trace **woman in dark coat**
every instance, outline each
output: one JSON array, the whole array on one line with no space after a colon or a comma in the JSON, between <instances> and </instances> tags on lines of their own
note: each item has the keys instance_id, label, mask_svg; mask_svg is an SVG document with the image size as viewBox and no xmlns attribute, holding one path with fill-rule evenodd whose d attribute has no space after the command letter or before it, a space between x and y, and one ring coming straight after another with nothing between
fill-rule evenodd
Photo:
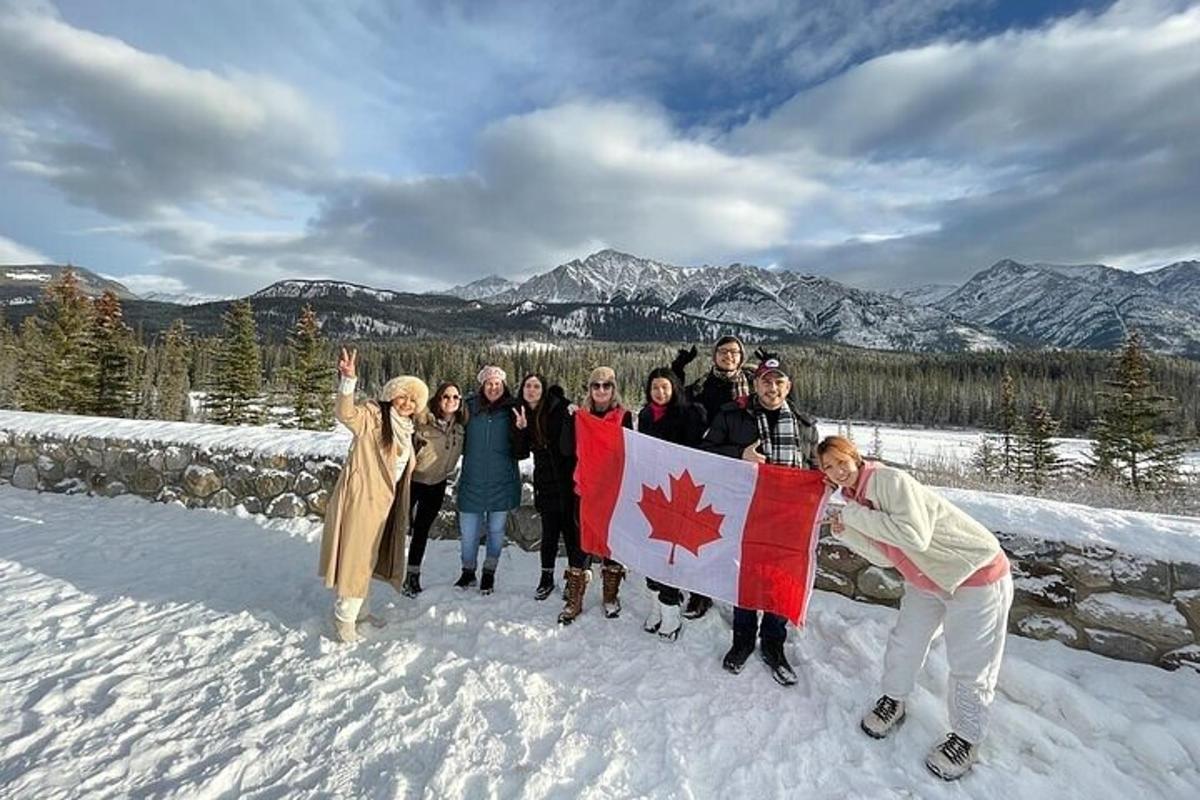
<instances>
[{"instance_id":1,"label":"woman in dark coat","mask_svg":"<svg viewBox=\"0 0 1200 800\"><path fill-rule=\"evenodd\" d=\"M508 512L518 507L520 502L520 479L513 447L515 428L514 400L507 385L505 372L497 366L485 366L478 375L478 392L468 400L468 419L457 496L461 542L462 574L454 586L464 588L474 585L479 543L485 526L487 531L486 555L479 584L481 593L490 594L494 588L494 576L503 545Z\"/></svg>"},{"instance_id":2,"label":"woman in dark coat","mask_svg":"<svg viewBox=\"0 0 1200 800\"><path fill-rule=\"evenodd\" d=\"M534 595L537 600L545 600L555 589L554 574L560 539L568 545L568 564L581 567L585 558L579 548L579 536L577 528L573 476L575 468L575 457L563 453L560 446L564 426L572 424L562 387L548 386L543 376L532 372L524 377L521 386L521 401L517 411L515 453L517 459L522 460L532 455L534 462L533 478L534 504L542 522L542 536L540 548L541 576ZM572 558L571 548L578 551Z\"/></svg>"},{"instance_id":3,"label":"woman in dark coat","mask_svg":"<svg viewBox=\"0 0 1200 800\"><path fill-rule=\"evenodd\" d=\"M689 447L699 447L706 427L706 417L703 405L687 403L677 377L670 367L652 370L647 379L645 390L645 403L638 416L638 431L662 440ZM646 586L658 595L658 603L653 607L644 624L644 630L671 641L677 638L682 627L681 604L683 595L679 589L646 577Z\"/></svg>"}]
</instances>

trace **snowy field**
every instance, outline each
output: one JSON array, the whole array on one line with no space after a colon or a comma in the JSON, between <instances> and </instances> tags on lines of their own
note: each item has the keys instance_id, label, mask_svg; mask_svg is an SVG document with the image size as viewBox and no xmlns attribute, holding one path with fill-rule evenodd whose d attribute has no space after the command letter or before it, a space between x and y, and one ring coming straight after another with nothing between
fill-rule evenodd
<instances>
[{"instance_id":1,"label":"snowy field","mask_svg":"<svg viewBox=\"0 0 1200 800\"><path fill-rule=\"evenodd\" d=\"M650 599L636 580L625 585L626 611L618 621L601 617L594 585L581 620L565 630L554 624L559 602L532 600L538 557L508 547L491 598L449 587L457 569L457 543L432 542L426 560L426 592L414 602L377 585L375 609L391 623L356 648L337 645L324 636L330 600L315 574L317 526L309 522L273 523L122 498L112 500L0 489L0 797L44 800L81 797L270 798L366 797L553 798L1195 798L1200 782L1200 682L1197 675L1114 661L1049 643L1011 638L995 705L993 731L975 771L957 785L942 784L922 766L926 748L945 733L943 648L937 642L906 723L894 738L876 743L857 731L857 718L877 694L876 677L893 611L818 592L805 631L791 636L788 651L803 679L799 686L783 690L754 662L738 677L718 665L730 637L727 620L717 614L687 626L677 644L665 644L639 630Z\"/></svg>"}]
</instances>

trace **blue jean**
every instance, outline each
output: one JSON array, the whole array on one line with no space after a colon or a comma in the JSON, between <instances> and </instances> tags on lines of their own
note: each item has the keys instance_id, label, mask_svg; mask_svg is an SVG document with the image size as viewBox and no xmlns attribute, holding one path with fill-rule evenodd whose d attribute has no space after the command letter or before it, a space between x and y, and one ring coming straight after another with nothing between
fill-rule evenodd
<instances>
[{"instance_id":1,"label":"blue jean","mask_svg":"<svg viewBox=\"0 0 1200 800\"><path fill-rule=\"evenodd\" d=\"M461 557L463 569L475 570L482 530L485 524L487 528L486 554L484 568L494 570L499 560L504 541L508 511L468 512L459 511L459 521L461 545Z\"/></svg>"}]
</instances>

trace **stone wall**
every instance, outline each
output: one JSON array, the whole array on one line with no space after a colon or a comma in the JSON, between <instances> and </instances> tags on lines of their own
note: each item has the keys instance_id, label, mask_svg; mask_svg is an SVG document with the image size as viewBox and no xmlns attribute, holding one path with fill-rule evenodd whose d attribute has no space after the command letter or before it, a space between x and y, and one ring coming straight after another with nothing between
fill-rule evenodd
<instances>
[{"instance_id":1,"label":"stone wall","mask_svg":"<svg viewBox=\"0 0 1200 800\"><path fill-rule=\"evenodd\" d=\"M330 456L283 455L142 439L26 432L0 427L0 481L24 489L59 492L84 492L108 497L131 494L193 508L229 509L237 506L275 518L321 518L342 463ZM996 533L1013 563L1016 593L1010 621L1010 631L1029 638L1058 640L1067 646L1118 659L1156 664L1169 669L1185 666L1200 672L1200 564L1172 563L1137 557L1098 547L1082 548L1021 533ZM866 602L897 605L904 589L897 572L876 567L826 536L819 542L817 587ZM522 507L509 518L509 539L526 550L537 549L541 525L532 507L532 488L524 485ZM435 538L457 538L452 511L444 510L431 535ZM453 487L444 509L453 509Z\"/></svg>"}]
</instances>

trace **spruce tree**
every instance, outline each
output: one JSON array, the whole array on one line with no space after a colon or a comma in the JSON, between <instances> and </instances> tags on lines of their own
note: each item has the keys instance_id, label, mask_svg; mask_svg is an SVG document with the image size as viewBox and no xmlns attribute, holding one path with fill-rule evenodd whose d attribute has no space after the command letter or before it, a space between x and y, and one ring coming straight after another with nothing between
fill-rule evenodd
<instances>
[{"instance_id":1,"label":"spruce tree","mask_svg":"<svg viewBox=\"0 0 1200 800\"><path fill-rule=\"evenodd\" d=\"M1156 431L1163 426L1172 408L1174 400L1157 392L1151 380L1149 361L1139 333L1131 330L1104 383L1108 388L1098 393L1098 415L1094 429L1093 464L1097 472L1112 477L1138 491L1163 487L1177 481L1184 442L1158 436Z\"/></svg>"},{"instance_id":2,"label":"spruce tree","mask_svg":"<svg viewBox=\"0 0 1200 800\"><path fill-rule=\"evenodd\" d=\"M35 314L27 318L22 330L21 355L18 371L18 392L22 409L34 411L81 413L90 413L94 406L97 372L91 340L93 307L81 290L75 272L68 268L55 280L48 284Z\"/></svg>"},{"instance_id":3,"label":"spruce tree","mask_svg":"<svg viewBox=\"0 0 1200 800\"><path fill-rule=\"evenodd\" d=\"M18 339L4 318L3 307L0 307L0 407L11 408L17 405L16 389L17 373L20 356Z\"/></svg>"},{"instance_id":4,"label":"spruce tree","mask_svg":"<svg viewBox=\"0 0 1200 800\"><path fill-rule=\"evenodd\" d=\"M114 292L106 290L93 304L91 345L96 372L95 394L90 412L102 416L129 416L133 410L135 394L137 345L132 329L124 322L120 300Z\"/></svg>"},{"instance_id":5,"label":"spruce tree","mask_svg":"<svg viewBox=\"0 0 1200 800\"><path fill-rule=\"evenodd\" d=\"M253 310L248 300L234 302L222 317L224 328L218 347L212 390L208 400L209 419L215 423L228 425L257 424L263 419L261 388L261 359Z\"/></svg>"},{"instance_id":6,"label":"spruce tree","mask_svg":"<svg viewBox=\"0 0 1200 800\"><path fill-rule=\"evenodd\" d=\"M1036 398L1031 405L1023 430L1020 451L1023 478L1031 485L1040 489L1051 479L1059 476L1063 465L1050 438L1058 433L1059 423L1050 414L1043 402Z\"/></svg>"},{"instance_id":7,"label":"spruce tree","mask_svg":"<svg viewBox=\"0 0 1200 800\"><path fill-rule=\"evenodd\" d=\"M1002 461L999 449L991 436L985 434L980 437L980 443L972 455L972 465L980 477L989 480L999 475L1002 468Z\"/></svg>"},{"instance_id":8,"label":"spruce tree","mask_svg":"<svg viewBox=\"0 0 1200 800\"><path fill-rule=\"evenodd\" d=\"M188 414L188 396L190 387L188 370L191 359L191 344L186 327L182 320L175 319L164 335L163 348L155 378L155 392L158 417L167 420L186 421Z\"/></svg>"},{"instance_id":9,"label":"spruce tree","mask_svg":"<svg viewBox=\"0 0 1200 800\"><path fill-rule=\"evenodd\" d=\"M1001 474L1008 476L1016 476L1021 472L1017 450L1017 439L1020 418L1017 412L1015 398L1015 384L1012 376L1006 367L1001 378L999 403L998 426L1000 434L1000 460Z\"/></svg>"},{"instance_id":10,"label":"spruce tree","mask_svg":"<svg viewBox=\"0 0 1200 800\"><path fill-rule=\"evenodd\" d=\"M291 365L286 372L295 411L295 425L300 428L326 430L332 426L332 405L330 360L322 339L320 326L313 308L306 304L288 341Z\"/></svg>"}]
</instances>

